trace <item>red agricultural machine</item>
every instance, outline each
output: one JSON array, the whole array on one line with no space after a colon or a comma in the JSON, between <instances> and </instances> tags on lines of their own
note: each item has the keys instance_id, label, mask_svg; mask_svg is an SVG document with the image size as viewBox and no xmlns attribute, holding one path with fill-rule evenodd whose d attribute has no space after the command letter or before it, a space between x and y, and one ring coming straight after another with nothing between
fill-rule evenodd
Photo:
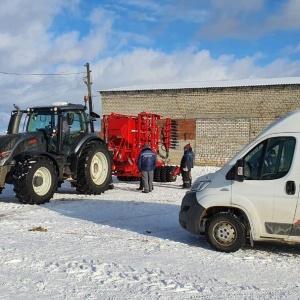
<instances>
[{"instance_id":1,"label":"red agricultural machine","mask_svg":"<svg viewBox=\"0 0 300 300\"><path fill-rule=\"evenodd\" d=\"M104 139L107 143L109 149L112 153L113 160L112 170L113 174L120 180L125 181L139 180L141 176L137 164L138 157L144 144L148 144L153 151L157 153L158 159L157 166L154 172L154 181L159 182L170 182L175 181L177 176L180 172L179 166L172 166L167 164L169 156L169 151L171 148L176 149L178 145L177 137L178 127L177 123L169 118L162 120L159 115L146 112L142 112L135 116L112 113L103 117L102 124L103 135Z\"/></svg>"}]
</instances>

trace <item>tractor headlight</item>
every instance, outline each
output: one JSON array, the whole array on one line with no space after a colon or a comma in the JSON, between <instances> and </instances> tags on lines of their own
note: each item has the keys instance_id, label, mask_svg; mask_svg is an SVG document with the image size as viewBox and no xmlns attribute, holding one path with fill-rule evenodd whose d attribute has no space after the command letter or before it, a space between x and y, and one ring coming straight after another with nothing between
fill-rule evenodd
<instances>
[{"instance_id":1,"label":"tractor headlight","mask_svg":"<svg viewBox=\"0 0 300 300\"><path fill-rule=\"evenodd\" d=\"M191 188L191 190L196 191L198 192L203 190L209 185L211 181L197 181L195 182L194 182Z\"/></svg>"},{"instance_id":2,"label":"tractor headlight","mask_svg":"<svg viewBox=\"0 0 300 300\"><path fill-rule=\"evenodd\" d=\"M11 151L6 151L1 153L0 154L0 166L3 166L7 159L11 153Z\"/></svg>"}]
</instances>

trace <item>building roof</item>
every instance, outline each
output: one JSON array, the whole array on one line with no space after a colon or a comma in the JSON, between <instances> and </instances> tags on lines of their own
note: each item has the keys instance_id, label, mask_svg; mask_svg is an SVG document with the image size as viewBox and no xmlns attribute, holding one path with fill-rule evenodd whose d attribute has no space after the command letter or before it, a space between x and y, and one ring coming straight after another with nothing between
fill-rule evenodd
<instances>
[{"instance_id":1,"label":"building roof","mask_svg":"<svg viewBox=\"0 0 300 300\"><path fill-rule=\"evenodd\" d=\"M208 81L203 81L181 82L174 82L157 84L135 85L115 88L100 90L99 92L129 91L154 90L184 89L194 89L213 88L236 87L264 86L283 85L289 85L300 84L300 77L284 77L280 78L254 78L250 79L230 80Z\"/></svg>"}]
</instances>

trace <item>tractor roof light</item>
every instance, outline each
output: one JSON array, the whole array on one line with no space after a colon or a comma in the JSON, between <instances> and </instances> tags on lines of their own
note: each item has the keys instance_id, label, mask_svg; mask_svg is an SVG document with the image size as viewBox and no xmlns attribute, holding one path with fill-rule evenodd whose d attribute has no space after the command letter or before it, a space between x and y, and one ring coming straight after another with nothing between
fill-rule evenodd
<instances>
[{"instance_id":1,"label":"tractor roof light","mask_svg":"<svg viewBox=\"0 0 300 300\"><path fill-rule=\"evenodd\" d=\"M67 106L68 104L69 103L65 101L62 101L58 102L54 102L53 101L52 106Z\"/></svg>"}]
</instances>

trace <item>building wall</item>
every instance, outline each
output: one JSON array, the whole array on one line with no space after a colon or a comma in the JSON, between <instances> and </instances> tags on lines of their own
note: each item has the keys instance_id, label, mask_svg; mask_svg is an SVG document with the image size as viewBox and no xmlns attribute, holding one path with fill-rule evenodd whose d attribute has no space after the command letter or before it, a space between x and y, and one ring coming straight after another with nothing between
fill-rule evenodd
<instances>
[{"instance_id":1,"label":"building wall","mask_svg":"<svg viewBox=\"0 0 300 300\"><path fill-rule=\"evenodd\" d=\"M170 151L170 163L179 164L185 144L191 143L195 153L196 165L206 165L221 166L246 144L250 141L269 124L287 112L300 108L300 85L285 85L242 87L160 90L140 91L119 91L101 92L102 104L102 114L118 113L135 115L143 111L159 114L164 118L171 117L179 122L179 149Z\"/></svg>"}]
</instances>

